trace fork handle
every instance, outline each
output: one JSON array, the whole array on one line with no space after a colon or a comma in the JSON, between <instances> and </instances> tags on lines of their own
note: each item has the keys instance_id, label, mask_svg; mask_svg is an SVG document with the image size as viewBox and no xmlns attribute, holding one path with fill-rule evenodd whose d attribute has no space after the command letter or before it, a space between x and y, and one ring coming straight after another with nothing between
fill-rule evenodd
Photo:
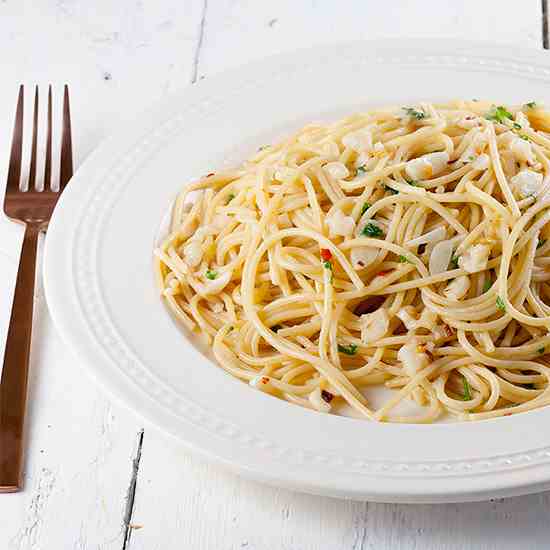
<instances>
[{"instance_id":1,"label":"fork handle","mask_svg":"<svg viewBox=\"0 0 550 550\"><path fill-rule=\"evenodd\" d=\"M23 433L27 394L27 387L32 325L36 262L38 238L41 228L41 224L26 224L16 283L9 328L6 342L2 374L0 381L0 492L13 492L22 489L23 443Z\"/></svg>"}]
</instances>

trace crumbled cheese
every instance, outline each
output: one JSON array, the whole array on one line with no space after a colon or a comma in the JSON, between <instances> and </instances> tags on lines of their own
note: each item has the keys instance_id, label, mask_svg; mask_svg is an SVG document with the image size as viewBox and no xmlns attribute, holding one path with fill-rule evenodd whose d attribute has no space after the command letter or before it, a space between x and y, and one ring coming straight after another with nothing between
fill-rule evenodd
<instances>
[{"instance_id":1,"label":"crumbled cheese","mask_svg":"<svg viewBox=\"0 0 550 550\"><path fill-rule=\"evenodd\" d=\"M453 252L453 242L450 240L445 240L437 243L433 248L430 255L429 264L429 271L431 275L436 275L445 271L447 271Z\"/></svg>"},{"instance_id":2,"label":"crumbled cheese","mask_svg":"<svg viewBox=\"0 0 550 550\"><path fill-rule=\"evenodd\" d=\"M466 295L470 287L470 280L467 274L456 278L452 281L445 287L444 292L445 296L450 299L458 300Z\"/></svg>"},{"instance_id":3,"label":"crumbled cheese","mask_svg":"<svg viewBox=\"0 0 550 550\"><path fill-rule=\"evenodd\" d=\"M444 227L440 226L432 230L425 234L419 236L411 240L406 243L407 246L417 246L423 244L432 243L436 243L445 239L447 234Z\"/></svg>"},{"instance_id":4,"label":"crumbled cheese","mask_svg":"<svg viewBox=\"0 0 550 550\"><path fill-rule=\"evenodd\" d=\"M326 218L326 222L329 228L329 234L331 237L338 236L348 236L352 235L355 228L355 222L352 216L346 216L341 210L337 209L330 215Z\"/></svg>"},{"instance_id":5,"label":"crumbled cheese","mask_svg":"<svg viewBox=\"0 0 550 550\"><path fill-rule=\"evenodd\" d=\"M362 338L365 343L370 343L375 342L382 338L387 334L389 327L389 318L387 310L384 308L380 308L373 313L362 315L360 319L361 325Z\"/></svg>"},{"instance_id":6,"label":"crumbled cheese","mask_svg":"<svg viewBox=\"0 0 550 550\"><path fill-rule=\"evenodd\" d=\"M191 240L183 249L184 259L185 263L191 267L195 267L201 263L203 255L202 243L197 240Z\"/></svg>"},{"instance_id":7,"label":"crumbled cheese","mask_svg":"<svg viewBox=\"0 0 550 550\"><path fill-rule=\"evenodd\" d=\"M476 158L472 163L471 166L476 170L485 170L489 168L490 162L490 157L486 154L482 154Z\"/></svg>"},{"instance_id":8,"label":"crumbled cheese","mask_svg":"<svg viewBox=\"0 0 550 550\"><path fill-rule=\"evenodd\" d=\"M368 247L356 247L351 250L350 256L352 265L355 270L360 270L362 269L371 263L377 258L378 252L378 248Z\"/></svg>"},{"instance_id":9,"label":"crumbled cheese","mask_svg":"<svg viewBox=\"0 0 550 550\"><path fill-rule=\"evenodd\" d=\"M542 185L543 179L543 175L528 169L524 169L510 179L512 186L516 187L523 198L530 196L535 195Z\"/></svg>"},{"instance_id":10,"label":"crumbled cheese","mask_svg":"<svg viewBox=\"0 0 550 550\"><path fill-rule=\"evenodd\" d=\"M531 143L519 137L516 136L510 141L509 148L512 153L517 161L523 162L527 162L528 164L532 164L535 162L535 158L532 147Z\"/></svg>"},{"instance_id":11,"label":"crumbled cheese","mask_svg":"<svg viewBox=\"0 0 550 550\"><path fill-rule=\"evenodd\" d=\"M400 348L397 354L398 360L402 362L403 367L409 376L412 377L418 372L430 364L430 358L424 351L425 348L419 344L416 338L413 338L410 342Z\"/></svg>"},{"instance_id":12,"label":"crumbled cheese","mask_svg":"<svg viewBox=\"0 0 550 550\"><path fill-rule=\"evenodd\" d=\"M345 164L338 162L331 162L324 165L323 167L326 172L331 175L332 178L337 179L344 179L350 175L349 171Z\"/></svg>"},{"instance_id":13,"label":"crumbled cheese","mask_svg":"<svg viewBox=\"0 0 550 550\"><path fill-rule=\"evenodd\" d=\"M349 133L342 138L342 142L345 147L353 150L359 153L372 149L372 135L370 130L364 128L359 130Z\"/></svg>"},{"instance_id":14,"label":"crumbled cheese","mask_svg":"<svg viewBox=\"0 0 550 550\"><path fill-rule=\"evenodd\" d=\"M428 179L442 172L446 167L449 160L449 156L447 152L443 151L428 154L418 158L408 161L405 167L406 174L413 180L421 180Z\"/></svg>"},{"instance_id":15,"label":"crumbled cheese","mask_svg":"<svg viewBox=\"0 0 550 550\"><path fill-rule=\"evenodd\" d=\"M481 244L476 244L468 249L464 254L459 257L458 263L460 267L469 273L474 273L486 269L490 252L491 250L490 246Z\"/></svg>"},{"instance_id":16,"label":"crumbled cheese","mask_svg":"<svg viewBox=\"0 0 550 550\"><path fill-rule=\"evenodd\" d=\"M331 404L324 400L321 392L320 388L316 388L315 390L310 393L308 398L310 402L314 409L318 411L327 413L331 411Z\"/></svg>"}]
</instances>

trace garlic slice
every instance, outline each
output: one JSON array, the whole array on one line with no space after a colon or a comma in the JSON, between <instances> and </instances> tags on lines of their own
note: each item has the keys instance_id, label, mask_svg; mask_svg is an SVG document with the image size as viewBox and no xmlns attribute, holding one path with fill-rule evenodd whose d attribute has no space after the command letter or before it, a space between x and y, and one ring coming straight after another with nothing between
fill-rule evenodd
<instances>
[{"instance_id":1,"label":"garlic slice","mask_svg":"<svg viewBox=\"0 0 550 550\"><path fill-rule=\"evenodd\" d=\"M445 271L447 271L453 252L453 242L450 240L445 240L437 243L432 250L429 261L429 271L431 275L436 275Z\"/></svg>"}]
</instances>

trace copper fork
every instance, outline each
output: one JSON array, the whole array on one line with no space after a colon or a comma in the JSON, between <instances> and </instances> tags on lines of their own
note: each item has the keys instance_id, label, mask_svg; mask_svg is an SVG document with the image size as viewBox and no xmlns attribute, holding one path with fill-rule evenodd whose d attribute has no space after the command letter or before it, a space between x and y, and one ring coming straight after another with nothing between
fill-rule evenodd
<instances>
[{"instance_id":1,"label":"copper fork","mask_svg":"<svg viewBox=\"0 0 550 550\"><path fill-rule=\"evenodd\" d=\"M52 86L48 88L45 163L43 181L43 191L37 190L37 151L39 92L35 87L30 161L27 192L21 189L24 93L24 86L19 91L3 211L10 219L25 225L25 230L5 350L0 387L0 492L14 492L22 489L23 437L32 324L37 245L40 232L45 231L59 197L73 173L71 127L68 86L64 87L59 190L53 190L52 181Z\"/></svg>"}]
</instances>

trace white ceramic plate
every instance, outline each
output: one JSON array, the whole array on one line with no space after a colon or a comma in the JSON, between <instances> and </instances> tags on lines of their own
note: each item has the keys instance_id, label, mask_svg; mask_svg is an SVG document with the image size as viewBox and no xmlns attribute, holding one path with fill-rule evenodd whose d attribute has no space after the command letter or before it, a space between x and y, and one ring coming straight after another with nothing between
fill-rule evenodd
<instances>
[{"instance_id":1,"label":"white ceramic plate","mask_svg":"<svg viewBox=\"0 0 550 550\"><path fill-rule=\"evenodd\" d=\"M257 480L314 493L378 501L417 502L468 501L537 491L550 487L550 408L483 422L427 425L392 425L321 414L295 406L256 391L226 374L187 340L162 305L154 284L151 253L162 219L177 191L188 180L249 156L258 147L310 120L329 119L377 104L407 104L420 99L484 98L521 103L550 96L550 58L541 52L448 41L390 41L325 46L276 57L201 82L150 110L126 131L104 143L81 167L61 199L49 229L45 259L45 286L51 312L59 331L97 379L136 411L195 450Z\"/></svg>"}]
</instances>

